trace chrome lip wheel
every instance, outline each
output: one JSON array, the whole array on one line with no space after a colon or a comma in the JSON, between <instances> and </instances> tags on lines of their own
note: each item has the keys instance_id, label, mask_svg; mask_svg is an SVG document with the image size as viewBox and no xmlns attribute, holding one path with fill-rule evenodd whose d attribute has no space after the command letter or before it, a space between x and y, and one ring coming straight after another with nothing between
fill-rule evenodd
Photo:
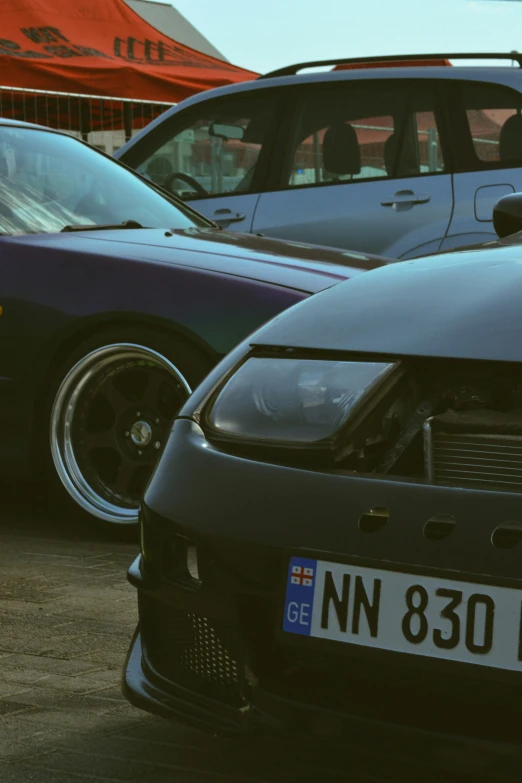
<instances>
[{"instance_id":1,"label":"chrome lip wheel","mask_svg":"<svg viewBox=\"0 0 522 783\"><path fill-rule=\"evenodd\" d=\"M152 349L133 343L116 343L98 348L86 355L71 368L60 385L51 411L50 440L53 462L61 482L73 500L91 515L106 522L129 525L137 523L139 505L144 490L157 462L174 417L191 392L190 386L176 367L166 358Z\"/></svg>"}]
</instances>

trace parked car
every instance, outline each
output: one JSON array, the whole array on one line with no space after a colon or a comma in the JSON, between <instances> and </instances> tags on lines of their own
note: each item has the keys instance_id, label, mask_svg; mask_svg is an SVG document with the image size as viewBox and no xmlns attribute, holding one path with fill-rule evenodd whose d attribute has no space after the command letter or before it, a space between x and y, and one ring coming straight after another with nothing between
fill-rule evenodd
<instances>
[{"instance_id":1,"label":"parked car","mask_svg":"<svg viewBox=\"0 0 522 783\"><path fill-rule=\"evenodd\" d=\"M520 740L522 553L522 310L522 233L516 242L389 265L322 292L279 315L235 349L202 383L178 414L162 458L147 489L142 510L142 549L128 576L138 589L139 623L125 669L126 698L143 709L228 735L263 730L333 736L366 748L367 765L385 747L388 766L408 757L408 780L429 763L469 772L470 779L500 779L515 758L518 781L522 748Z\"/></svg>"},{"instance_id":2,"label":"parked car","mask_svg":"<svg viewBox=\"0 0 522 783\"><path fill-rule=\"evenodd\" d=\"M25 124L0 120L0 401L2 474L36 472L55 497L62 496L90 519L109 524L136 525L142 492L162 449L174 415L193 388L223 355L263 322L308 295L382 263L378 258L226 233L173 198L167 198L136 173L71 136Z\"/></svg>"},{"instance_id":3,"label":"parked car","mask_svg":"<svg viewBox=\"0 0 522 783\"><path fill-rule=\"evenodd\" d=\"M233 230L375 253L403 259L485 241L494 236L491 209L502 196L522 188L522 54L392 56L298 64L267 74L257 80L198 94L164 113L118 151L117 157L169 191L177 193L213 221ZM471 57L483 61L479 68L458 65ZM489 64L496 58L516 63L516 68ZM328 66L328 72L303 72L310 66Z\"/></svg>"}]
</instances>

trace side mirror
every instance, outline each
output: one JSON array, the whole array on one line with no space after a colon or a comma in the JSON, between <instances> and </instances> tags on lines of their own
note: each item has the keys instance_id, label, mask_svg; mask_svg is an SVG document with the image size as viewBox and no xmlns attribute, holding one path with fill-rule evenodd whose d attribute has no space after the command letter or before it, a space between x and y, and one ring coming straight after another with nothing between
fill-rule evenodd
<instances>
[{"instance_id":1,"label":"side mirror","mask_svg":"<svg viewBox=\"0 0 522 783\"><path fill-rule=\"evenodd\" d=\"M226 141L231 140L242 140L244 136L244 127L237 125L213 122L209 128L209 135L220 138Z\"/></svg>"},{"instance_id":2,"label":"side mirror","mask_svg":"<svg viewBox=\"0 0 522 783\"><path fill-rule=\"evenodd\" d=\"M522 193L517 192L505 196L498 201L493 210L493 222L495 230L500 239L516 233L522 231Z\"/></svg>"}]
</instances>

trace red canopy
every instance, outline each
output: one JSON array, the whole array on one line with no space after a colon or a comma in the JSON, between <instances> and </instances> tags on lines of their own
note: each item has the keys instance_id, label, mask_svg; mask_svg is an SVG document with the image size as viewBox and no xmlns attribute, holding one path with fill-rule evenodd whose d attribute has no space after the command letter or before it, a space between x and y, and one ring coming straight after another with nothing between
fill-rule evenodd
<instances>
[{"instance_id":1,"label":"red canopy","mask_svg":"<svg viewBox=\"0 0 522 783\"><path fill-rule=\"evenodd\" d=\"M189 48L172 40L150 25L121 0L1 0L0 5L0 82L3 86L78 94L121 97L150 102L175 103L199 91L254 78L255 74Z\"/></svg>"}]
</instances>

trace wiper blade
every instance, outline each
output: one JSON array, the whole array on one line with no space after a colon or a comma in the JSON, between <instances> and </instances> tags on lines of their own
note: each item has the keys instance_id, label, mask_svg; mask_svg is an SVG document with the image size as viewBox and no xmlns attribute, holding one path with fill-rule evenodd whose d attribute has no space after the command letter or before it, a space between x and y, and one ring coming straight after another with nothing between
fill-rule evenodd
<instances>
[{"instance_id":1,"label":"wiper blade","mask_svg":"<svg viewBox=\"0 0 522 783\"><path fill-rule=\"evenodd\" d=\"M129 229L141 229L145 227L135 220L127 220L120 224L110 224L102 225L90 224L84 225L76 224L64 226L61 230L61 232L74 232L110 230Z\"/></svg>"}]
</instances>

